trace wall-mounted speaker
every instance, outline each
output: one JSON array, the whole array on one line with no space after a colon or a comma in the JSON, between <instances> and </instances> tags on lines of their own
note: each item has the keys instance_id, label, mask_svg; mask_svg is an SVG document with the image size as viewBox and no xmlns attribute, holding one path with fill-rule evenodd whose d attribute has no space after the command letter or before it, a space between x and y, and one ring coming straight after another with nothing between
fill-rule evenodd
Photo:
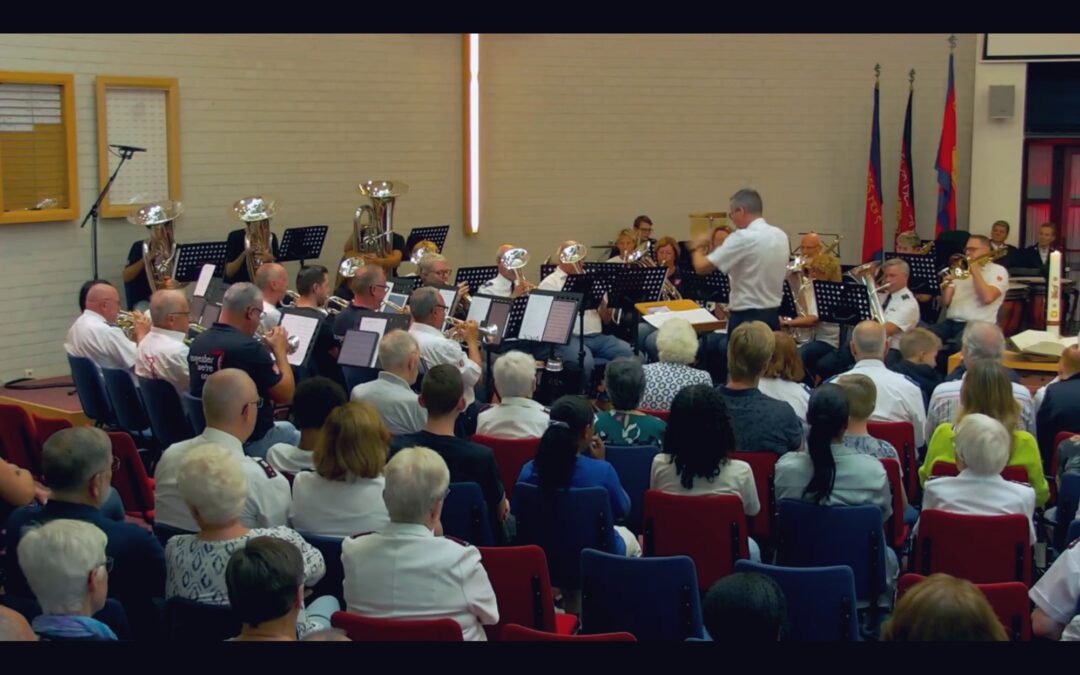
<instances>
[{"instance_id":1,"label":"wall-mounted speaker","mask_svg":"<svg viewBox=\"0 0 1080 675\"><path fill-rule=\"evenodd\" d=\"M1015 87L1012 85L991 85L989 89L989 115L991 119L1010 119L1014 117L1015 101Z\"/></svg>"}]
</instances>

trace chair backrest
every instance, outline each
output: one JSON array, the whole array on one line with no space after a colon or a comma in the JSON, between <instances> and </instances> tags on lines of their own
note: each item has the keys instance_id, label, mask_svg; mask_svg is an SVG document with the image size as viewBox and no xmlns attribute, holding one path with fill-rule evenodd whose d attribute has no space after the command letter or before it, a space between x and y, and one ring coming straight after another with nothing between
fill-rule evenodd
<instances>
[{"instance_id":1,"label":"chair backrest","mask_svg":"<svg viewBox=\"0 0 1080 675\"><path fill-rule=\"evenodd\" d=\"M1006 582L1002 583L975 584L986 597L1010 639L1014 641L1029 641L1031 637L1031 605L1026 586L1019 582ZM910 573L900 576L897 586L897 599L903 596L912 586L925 580L925 576Z\"/></svg>"},{"instance_id":2,"label":"chair backrest","mask_svg":"<svg viewBox=\"0 0 1080 675\"><path fill-rule=\"evenodd\" d=\"M1070 543L1080 538L1080 521L1074 520L1069 523L1067 531L1067 542Z\"/></svg>"},{"instance_id":3,"label":"chair backrest","mask_svg":"<svg viewBox=\"0 0 1080 675\"><path fill-rule=\"evenodd\" d=\"M734 452L729 455L730 459L737 459L748 463L752 471L759 500L760 508L759 513L750 518L748 523L751 536L761 545L771 541L775 530L775 522L777 510L777 505L775 495L775 466L779 456L772 452Z\"/></svg>"},{"instance_id":4,"label":"chair backrest","mask_svg":"<svg viewBox=\"0 0 1080 675\"><path fill-rule=\"evenodd\" d=\"M353 388L364 383L376 380L380 369L376 368L352 366L341 366L342 371L346 386L346 394L349 395Z\"/></svg>"},{"instance_id":5,"label":"chair backrest","mask_svg":"<svg viewBox=\"0 0 1080 675\"><path fill-rule=\"evenodd\" d=\"M101 370L107 395L120 427L126 431L134 433L142 432L150 426L131 373L125 369L103 368Z\"/></svg>"},{"instance_id":6,"label":"chair backrest","mask_svg":"<svg viewBox=\"0 0 1080 675\"><path fill-rule=\"evenodd\" d=\"M666 422L669 421L670 415L670 410L658 410L640 409L642 413L658 418Z\"/></svg>"},{"instance_id":7,"label":"chair backrest","mask_svg":"<svg viewBox=\"0 0 1080 675\"><path fill-rule=\"evenodd\" d=\"M886 472L892 499L891 504L892 515L884 525L887 544L897 549L902 548L907 538L909 530L904 521L903 489L900 471L900 463L892 458L879 458Z\"/></svg>"},{"instance_id":8,"label":"chair backrest","mask_svg":"<svg viewBox=\"0 0 1080 675\"><path fill-rule=\"evenodd\" d=\"M323 577L312 589L311 597L315 598L327 595L337 598L341 606L345 606L343 586L344 578L344 570L342 560L342 538L325 536L308 533L301 533L302 537L322 554L325 563L326 571Z\"/></svg>"},{"instance_id":9,"label":"chair backrest","mask_svg":"<svg viewBox=\"0 0 1080 675\"><path fill-rule=\"evenodd\" d=\"M987 516L957 514L933 509L921 511L911 566L914 571L924 575L940 572L967 579L975 583L990 583L1019 581L1030 587L1032 580L1032 551L1030 543L1030 518L1018 514Z\"/></svg>"},{"instance_id":10,"label":"chair backrest","mask_svg":"<svg viewBox=\"0 0 1080 675\"><path fill-rule=\"evenodd\" d=\"M170 640L175 643L198 642L220 642L239 635L242 625L229 606L210 605L179 597L172 597L166 603L166 619Z\"/></svg>"},{"instance_id":11,"label":"chair backrest","mask_svg":"<svg viewBox=\"0 0 1080 675\"><path fill-rule=\"evenodd\" d=\"M11 463L24 469L36 476L42 476L42 468L35 451L37 444L34 423L29 413L19 406L10 404L0 404L0 457Z\"/></svg>"},{"instance_id":12,"label":"chair backrest","mask_svg":"<svg viewBox=\"0 0 1080 675\"><path fill-rule=\"evenodd\" d=\"M460 625L451 618L427 620L395 619L380 619L366 617L338 610L331 617L331 623L333 627L345 630L349 639L355 642L400 642L404 641L427 642L459 642L464 640Z\"/></svg>"},{"instance_id":13,"label":"chair backrest","mask_svg":"<svg viewBox=\"0 0 1080 675\"><path fill-rule=\"evenodd\" d=\"M786 499L780 501L778 522L779 540L777 564L792 567L822 567L848 565L853 571L858 600L876 603L878 596L886 589L885 546L880 509L875 505L852 506L823 506Z\"/></svg>"},{"instance_id":14,"label":"chair backrest","mask_svg":"<svg viewBox=\"0 0 1080 675\"><path fill-rule=\"evenodd\" d=\"M1022 466L1015 465L1011 466L1007 466L1001 471L1001 476L1007 480L1028 484L1030 485L1030 480L1026 468ZM931 468L931 477L954 477L959 475L959 468L955 463L940 461L936 461Z\"/></svg>"},{"instance_id":15,"label":"chair backrest","mask_svg":"<svg viewBox=\"0 0 1080 675\"><path fill-rule=\"evenodd\" d=\"M51 418L41 417L34 413L31 413L35 434L34 460L38 467L43 467L43 445L55 432L65 429L73 428L74 424L70 420L63 418Z\"/></svg>"},{"instance_id":16,"label":"chair backrest","mask_svg":"<svg viewBox=\"0 0 1080 675\"><path fill-rule=\"evenodd\" d=\"M191 428L195 435L202 434L206 427L206 420L201 398L194 396L187 392L180 392L180 399Z\"/></svg>"},{"instance_id":17,"label":"chair backrest","mask_svg":"<svg viewBox=\"0 0 1080 675\"><path fill-rule=\"evenodd\" d=\"M735 572L755 572L771 577L782 589L786 602L788 617L788 629L783 639L793 641L858 641L860 637L859 621L857 611L854 573L848 565L797 568L774 566L740 559L735 566Z\"/></svg>"},{"instance_id":18,"label":"chair backrest","mask_svg":"<svg viewBox=\"0 0 1080 675\"><path fill-rule=\"evenodd\" d=\"M1071 524L1074 522L1080 501L1080 473L1065 473L1061 478L1060 486L1058 490L1055 535L1055 548L1061 550L1075 538L1070 534L1066 537L1067 532L1071 532ZM1052 485L1057 481L1051 480Z\"/></svg>"},{"instance_id":19,"label":"chair backrest","mask_svg":"<svg viewBox=\"0 0 1080 675\"><path fill-rule=\"evenodd\" d=\"M161 523L155 522L153 525L153 530L161 545L164 548L170 538L174 536L189 534L195 534L195 532L178 528Z\"/></svg>"},{"instance_id":20,"label":"chair backrest","mask_svg":"<svg viewBox=\"0 0 1080 675\"><path fill-rule=\"evenodd\" d=\"M154 507L154 492L141 458L131 436L124 432L109 432L115 466L119 459L119 468L113 471L112 484L119 494L126 512L139 514L151 521Z\"/></svg>"},{"instance_id":21,"label":"chair backrest","mask_svg":"<svg viewBox=\"0 0 1080 675\"><path fill-rule=\"evenodd\" d=\"M553 596L547 561L543 551L538 545L508 547L480 547L481 560L497 599L500 619L499 624L484 627L489 640L505 639L503 632L510 623L550 633L556 630Z\"/></svg>"},{"instance_id":22,"label":"chair backrest","mask_svg":"<svg viewBox=\"0 0 1080 675\"><path fill-rule=\"evenodd\" d=\"M478 483L472 482L450 483L449 493L443 505L441 520L444 534L455 537L476 546L494 546L494 538L491 527L487 505L482 491Z\"/></svg>"},{"instance_id":23,"label":"chair backrest","mask_svg":"<svg viewBox=\"0 0 1080 675\"><path fill-rule=\"evenodd\" d=\"M747 526L742 500L734 495L682 496L648 489L644 497L644 554L649 557L686 555L694 561L699 588L708 589L717 579L732 573L737 560L749 558Z\"/></svg>"},{"instance_id":24,"label":"chair backrest","mask_svg":"<svg viewBox=\"0 0 1080 675\"><path fill-rule=\"evenodd\" d=\"M516 439L506 439L478 434L474 434L471 438L473 442L492 449L506 496L512 498L516 483L522 469L527 462L535 458L539 445L539 438Z\"/></svg>"},{"instance_id":25,"label":"chair backrest","mask_svg":"<svg viewBox=\"0 0 1080 675\"><path fill-rule=\"evenodd\" d=\"M167 447L175 443L192 438L196 435L185 413L177 391L168 381L139 377L139 390L153 435L162 447Z\"/></svg>"},{"instance_id":26,"label":"chair backrest","mask_svg":"<svg viewBox=\"0 0 1080 675\"><path fill-rule=\"evenodd\" d=\"M564 635L532 629L527 627L515 624L508 624L502 632L502 641L529 642L636 642L634 635L627 632L622 632L576 635Z\"/></svg>"},{"instance_id":27,"label":"chair backrest","mask_svg":"<svg viewBox=\"0 0 1080 675\"><path fill-rule=\"evenodd\" d=\"M704 637L699 590L693 561L687 556L648 558L632 558L586 549L581 555L582 598L581 603L581 632L586 634L620 632L629 632L642 641L682 641L689 637Z\"/></svg>"},{"instance_id":28,"label":"chair backrest","mask_svg":"<svg viewBox=\"0 0 1080 675\"><path fill-rule=\"evenodd\" d=\"M1055 435L1048 474L1056 477L1059 467L1058 449L1061 443L1075 435L1080 434L1080 432L1068 431L1062 431ZM1050 483L1051 489L1055 484L1051 479ZM1080 423L1076 425L1080 428Z\"/></svg>"},{"instance_id":29,"label":"chair backrest","mask_svg":"<svg viewBox=\"0 0 1080 675\"><path fill-rule=\"evenodd\" d=\"M608 493L604 487L574 488L547 493L535 486L519 482L515 489L513 504L517 522L517 543L522 544L534 544L542 548L546 556L552 583L562 588L580 589L581 553L583 549L594 549L611 552L615 550L615 536Z\"/></svg>"},{"instance_id":30,"label":"chair backrest","mask_svg":"<svg viewBox=\"0 0 1080 675\"><path fill-rule=\"evenodd\" d=\"M645 492L650 488L652 463L654 458L661 450L655 446L612 446L607 446L605 459L613 466L623 487L630 499L630 508L624 520L627 527L636 534L643 534L643 506Z\"/></svg>"},{"instance_id":31,"label":"chair backrest","mask_svg":"<svg viewBox=\"0 0 1080 675\"><path fill-rule=\"evenodd\" d=\"M71 372L81 406L85 415L99 425L115 424L116 420L110 405L103 379L96 365L89 358L73 356L69 354L68 359Z\"/></svg>"},{"instance_id":32,"label":"chair backrest","mask_svg":"<svg viewBox=\"0 0 1080 675\"><path fill-rule=\"evenodd\" d=\"M870 436L886 441L893 445L899 455L905 479L905 486L909 499L914 499L917 494L918 488L916 454L914 428L910 422L894 422L868 421L867 430Z\"/></svg>"}]
</instances>

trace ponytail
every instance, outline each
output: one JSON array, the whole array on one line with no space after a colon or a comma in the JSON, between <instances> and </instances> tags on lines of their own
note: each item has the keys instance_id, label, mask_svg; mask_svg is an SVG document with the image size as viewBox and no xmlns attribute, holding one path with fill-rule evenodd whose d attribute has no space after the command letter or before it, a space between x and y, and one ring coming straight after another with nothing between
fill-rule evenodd
<instances>
[{"instance_id":1,"label":"ponytail","mask_svg":"<svg viewBox=\"0 0 1080 675\"><path fill-rule=\"evenodd\" d=\"M804 498L809 497L815 504L820 504L830 496L834 485L836 469L831 449L832 442L846 429L848 418L848 403L843 390L838 385L826 384L816 390L811 397L808 405L807 420L810 426L808 449L814 471L813 475L803 492Z\"/></svg>"}]
</instances>

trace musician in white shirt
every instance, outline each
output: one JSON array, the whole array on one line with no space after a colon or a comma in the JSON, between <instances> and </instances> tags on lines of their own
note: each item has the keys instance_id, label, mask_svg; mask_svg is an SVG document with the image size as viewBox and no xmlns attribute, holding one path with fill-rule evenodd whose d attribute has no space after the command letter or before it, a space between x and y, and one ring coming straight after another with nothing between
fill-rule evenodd
<instances>
[{"instance_id":1,"label":"musician in white shirt","mask_svg":"<svg viewBox=\"0 0 1080 675\"><path fill-rule=\"evenodd\" d=\"M114 326L120 309L119 292L106 281L91 285L86 296L84 310L72 325L67 333L64 344L65 350L69 355L88 358L100 367L124 369L132 369L136 360L136 346L150 330L150 322L140 313L132 328L134 342L130 340L119 327Z\"/></svg>"},{"instance_id":2,"label":"musician in white shirt","mask_svg":"<svg viewBox=\"0 0 1080 675\"><path fill-rule=\"evenodd\" d=\"M494 365L494 384L502 402L481 412L478 417L477 434L502 438L538 438L543 435L549 425L549 414L542 404L532 399L536 386L536 366L533 356L517 351L511 351L499 356Z\"/></svg>"},{"instance_id":3,"label":"musician in white shirt","mask_svg":"<svg viewBox=\"0 0 1080 675\"><path fill-rule=\"evenodd\" d=\"M919 304L914 295L907 287L910 275L910 265L902 259L889 259L882 266L886 287L881 301L885 322L885 328L888 339L887 366L903 359L899 350L902 334L918 325L920 314Z\"/></svg>"},{"instance_id":4,"label":"musician in white shirt","mask_svg":"<svg viewBox=\"0 0 1080 675\"><path fill-rule=\"evenodd\" d=\"M149 379L160 379L170 382L180 393L189 391L189 368L188 357L189 347L184 342L190 320L189 305L184 292L173 290L158 290L150 297L149 309L153 325L150 331L138 345L135 372L137 376Z\"/></svg>"},{"instance_id":5,"label":"musician in white shirt","mask_svg":"<svg viewBox=\"0 0 1080 675\"><path fill-rule=\"evenodd\" d=\"M255 284L263 293L263 307L264 311L260 319L260 324L266 332L280 324L281 314L278 307L288 289L288 281L285 267L278 263L265 263L256 271Z\"/></svg>"},{"instance_id":6,"label":"musician in white shirt","mask_svg":"<svg viewBox=\"0 0 1080 675\"><path fill-rule=\"evenodd\" d=\"M986 259L985 263L971 264L969 278L956 280L952 275L947 275L941 286L941 303L947 307L946 321L929 327L941 338L944 346L938 357L939 370L944 372L947 357L959 350L959 339L967 322L976 321L996 323L999 310L1004 301L1009 283L1009 273L1004 267ZM967 242L965 253L970 261L991 254L990 240L982 235L972 235Z\"/></svg>"},{"instance_id":7,"label":"musician in white shirt","mask_svg":"<svg viewBox=\"0 0 1080 675\"><path fill-rule=\"evenodd\" d=\"M476 400L473 388L481 377L481 361L478 326L475 321L465 321L461 328L468 352L466 357L459 343L444 336L442 329L448 308L437 288L426 285L413 291L408 302L413 323L409 331L418 342L421 362L425 371L437 365L448 364L458 367L462 374L466 405L470 405Z\"/></svg>"},{"instance_id":8,"label":"musician in white shirt","mask_svg":"<svg viewBox=\"0 0 1080 675\"><path fill-rule=\"evenodd\" d=\"M727 216L738 229L728 237L723 246L707 252L711 244L709 235L703 233L696 238L692 254L695 271L703 275L718 270L729 276L731 287L729 309L728 335L732 334L740 323L755 320L763 321L774 330L779 330L779 310L789 254L788 238L784 231L767 223L762 216L763 210L761 197L755 190L741 189L732 196Z\"/></svg>"},{"instance_id":9,"label":"musician in white shirt","mask_svg":"<svg viewBox=\"0 0 1080 675\"><path fill-rule=\"evenodd\" d=\"M477 294L489 295L507 298L516 298L535 287L523 278L518 283L515 271L509 268L504 264L503 257L505 253L517 247L512 244L504 244L498 249L496 260L498 271L497 275L480 286Z\"/></svg>"}]
</instances>

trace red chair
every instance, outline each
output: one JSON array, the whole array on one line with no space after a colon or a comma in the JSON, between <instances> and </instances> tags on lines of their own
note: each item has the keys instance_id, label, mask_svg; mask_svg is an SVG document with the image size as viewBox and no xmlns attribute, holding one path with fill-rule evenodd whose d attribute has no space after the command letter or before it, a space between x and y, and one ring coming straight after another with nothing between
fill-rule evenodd
<instances>
[{"instance_id":1,"label":"red chair","mask_svg":"<svg viewBox=\"0 0 1080 675\"><path fill-rule=\"evenodd\" d=\"M552 590L546 556L538 545L511 547L480 547L481 559L497 599L500 619L499 624L484 627L490 641L500 641L508 624L520 624L544 632L570 636L576 630L578 621L575 615L555 612Z\"/></svg>"},{"instance_id":2,"label":"red chair","mask_svg":"<svg viewBox=\"0 0 1080 675\"><path fill-rule=\"evenodd\" d=\"M967 579L975 583L992 583L1019 581L1030 587L1032 582L1032 548L1030 542L1030 519L1022 515L977 516L956 514L932 509L921 511L910 571L925 575L940 572Z\"/></svg>"},{"instance_id":3,"label":"red chair","mask_svg":"<svg viewBox=\"0 0 1080 675\"><path fill-rule=\"evenodd\" d=\"M1031 605L1026 587L1021 582L1003 582L1005 583L975 584L986 597L1012 641L1029 641L1031 637ZM910 573L900 576L897 587L897 600L901 597L913 586L923 581L927 577Z\"/></svg>"},{"instance_id":4,"label":"red chair","mask_svg":"<svg viewBox=\"0 0 1080 675\"><path fill-rule=\"evenodd\" d=\"M1031 485L1030 480L1026 469L1022 466L1007 466L1001 471L1001 476L1007 480ZM953 477L959 475L959 470L956 464L950 462L936 461L932 467L931 472L931 477L940 477L938 476Z\"/></svg>"},{"instance_id":5,"label":"red chair","mask_svg":"<svg viewBox=\"0 0 1080 675\"><path fill-rule=\"evenodd\" d=\"M640 409L640 411L644 413L658 418L666 422L670 421L669 420L670 414L670 410L656 410Z\"/></svg>"},{"instance_id":6,"label":"red chair","mask_svg":"<svg viewBox=\"0 0 1080 675\"><path fill-rule=\"evenodd\" d=\"M148 476L133 439L125 432L109 432L108 435L112 443L113 467L112 486L117 490L128 514L140 516L152 524L154 516L154 493L153 482Z\"/></svg>"},{"instance_id":7,"label":"red chair","mask_svg":"<svg viewBox=\"0 0 1080 675\"><path fill-rule=\"evenodd\" d=\"M58 431L71 428L74 426L72 422L63 418L49 418L41 417L34 413L30 413L32 418L35 430L35 458L39 466L43 466L42 455L43 457L43 447L48 438Z\"/></svg>"},{"instance_id":8,"label":"red chair","mask_svg":"<svg viewBox=\"0 0 1080 675\"><path fill-rule=\"evenodd\" d=\"M728 456L732 459L736 459L747 462L751 467L761 508L758 514L749 519L749 533L761 546L772 541L772 533L775 532L777 507L775 496L775 465L779 456L771 452L733 452Z\"/></svg>"},{"instance_id":9,"label":"red chair","mask_svg":"<svg viewBox=\"0 0 1080 675\"><path fill-rule=\"evenodd\" d=\"M508 439L476 434L470 439L475 443L491 448L498 466L500 477L507 499L511 498L514 488L523 466L535 457L539 446L540 438L516 439Z\"/></svg>"},{"instance_id":10,"label":"red chair","mask_svg":"<svg viewBox=\"0 0 1080 675\"><path fill-rule=\"evenodd\" d=\"M733 495L685 496L650 490L644 494L644 556L653 557L687 555L693 560L697 572L699 588L707 589L717 580L732 573L736 560L749 558L747 527L742 499Z\"/></svg>"},{"instance_id":11,"label":"red chair","mask_svg":"<svg viewBox=\"0 0 1080 675\"><path fill-rule=\"evenodd\" d=\"M34 425L29 413L18 405L0 404L0 457L13 464L28 471L35 476L42 476L41 466L36 460L35 454L36 444L36 433Z\"/></svg>"},{"instance_id":12,"label":"red chair","mask_svg":"<svg viewBox=\"0 0 1080 675\"><path fill-rule=\"evenodd\" d=\"M515 624L508 624L503 631L501 640L506 641L533 642L636 642L634 635L628 632L619 632L582 635L564 635L535 630Z\"/></svg>"},{"instance_id":13,"label":"red chair","mask_svg":"<svg viewBox=\"0 0 1080 675\"><path fill-rule=\"evenodd\" d=\"M906 494L910 499L915 497L918 493L919 486L917 474L918 468L916 461L916 454L914 428L910 422L892 422L870 421L867 424L867 430L870 436L886 441L893 445L899 455L905 479Z\"/></svg>"},{"instance_id":14,"label":"red chair","mask_svg":"<svg viewBox=\"0 0 1080 675\"><path fill-rule=\"evenodd\" d=\"M885 523L884 527L886 542L895 549L899 549L904 546L911 528L904 522L903 489L899 462L891 458L881 458L880 460L886 472L892 497L891 507L893 512L890 520Z\"/></svg>"},{"instance_id":15,"label":"red chair","mask_svg":"<svg viewBox=\"0 0 1080 675\"><path fill-rule=\"evenodd\" d=\"M344 629L349 639L356 642L463 642L461 626L451 618L424 620L396 619L380 619L366 617L338 610L331 617L331 625L336 628Z\"/></svg>"}]
</instances>

